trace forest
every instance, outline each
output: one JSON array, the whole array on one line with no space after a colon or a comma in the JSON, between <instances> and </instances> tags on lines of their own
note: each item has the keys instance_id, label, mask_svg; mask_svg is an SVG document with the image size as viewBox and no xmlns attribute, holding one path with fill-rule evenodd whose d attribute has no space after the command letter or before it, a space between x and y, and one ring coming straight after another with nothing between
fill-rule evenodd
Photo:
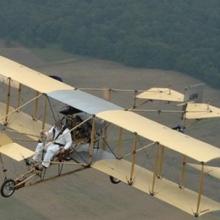
<instances>
[{"instance_id":1,"label":"forest","mask_svg":"<svg viewBox=\"0 0 220 220\"><path fill-rule=\"evenodd\" d=\"M50 45L56 45L64 50L75 54L94 57L116 61L127 65L136 67L157 68L168 70L175 70L185 73L202 80L214 87L220 88L220 0L140 0L136 1L132 0L40 0L9 0L7 1L0 1L0 38L4 39L10 44L11 41L16 41L28 47L46 47Z\"/></svg>"}]
</instances>

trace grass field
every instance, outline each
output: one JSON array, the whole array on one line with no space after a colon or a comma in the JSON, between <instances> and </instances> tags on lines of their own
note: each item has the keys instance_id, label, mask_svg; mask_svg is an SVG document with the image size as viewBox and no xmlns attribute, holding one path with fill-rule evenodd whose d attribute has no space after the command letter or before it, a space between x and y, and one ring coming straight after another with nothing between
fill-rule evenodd
<instances>
[{"instance_id":1,"label":"grass field","mask_svg":"<svg viewBox=\"0 0 220 220\"><path fill-rule=\"evenodd\" d=\"M62 50L55 46L52 46L48 48L31 48L31 50L35 55L39 57L43 60L47 62L51 62L60 61L68 59L74 59L74 55L73 55Z\"/></svg>"}]
</instances>

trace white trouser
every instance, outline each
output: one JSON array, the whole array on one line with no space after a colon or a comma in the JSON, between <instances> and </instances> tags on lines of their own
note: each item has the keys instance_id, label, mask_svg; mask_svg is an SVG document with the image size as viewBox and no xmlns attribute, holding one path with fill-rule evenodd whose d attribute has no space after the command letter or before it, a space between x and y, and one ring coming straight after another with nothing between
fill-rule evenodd
<instances>
[{"instance_id":1,"label":"white trouser","mask_svg":"<svg viewBox=\"0 0 220 220\"><path fill-rule=\"evenodd\" d=\"M46 152L43 159L42 165L46 167L49 167L50 163L50 162L55 155L58 154L59 150L60 150L60 146L56 144L52 144L52 143L48 145L47 146ZM41 162L42 160L42 156L44 148L44 144L42 143L38 143L35 150L35 155L33 156L33 160L37 162Z\"/></svg>"},{"instance_id":2,"label":"white trouser","mask_svg":"<svg viewBox=\"0 0 220 220\"><path fill-rule=\"evenodd\" d=\"M42 160L43 155L44 145L43 143L38 143L36 147L34 157L33 155L33 160L37 162L41 162Z\"/></svg>"},{"instance_id":3,"label":"white trouser","mask_svg":"<svg viewBox=\"0 0 220 220\"><path fill-rule=\"evenodd\" d=\"M56 144L52 144L52 143L48 145L46 152L44 156L44 158L42 164L45 167L49 167L50 163L50 162L55 155L57 155L60 149L60 146Z\"/></svg>"}]
</instances>

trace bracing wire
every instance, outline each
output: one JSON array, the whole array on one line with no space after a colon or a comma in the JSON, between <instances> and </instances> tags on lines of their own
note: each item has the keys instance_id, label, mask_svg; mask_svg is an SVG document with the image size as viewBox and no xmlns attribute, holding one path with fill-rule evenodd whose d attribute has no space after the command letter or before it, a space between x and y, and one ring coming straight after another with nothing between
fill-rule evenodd
<instances>
[{"instance_id":1,"label":"bracing wire","mask_svg":"<svg viewBox=\"0 0 220 220\"><path fill-rule=\"evenodd\" d=\"M48 96L46 96L47 100L49 104L50 109L52 113L53 118L56 123L58 116L56 118L55 112L54 112L52 104Z\"/></svg>"}]
</instances>

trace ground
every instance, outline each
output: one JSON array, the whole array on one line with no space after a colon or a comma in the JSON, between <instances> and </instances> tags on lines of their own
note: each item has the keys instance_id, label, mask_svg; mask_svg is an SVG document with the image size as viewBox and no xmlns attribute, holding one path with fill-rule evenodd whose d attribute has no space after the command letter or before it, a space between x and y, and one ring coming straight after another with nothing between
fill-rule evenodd
<instances>
[{"instance_id":1,"label":"ground","mask_svg":"<svg viewBox=\"0 0 220 220\"><path fill-rule=\"evenodd\" d=\"M0 198L0 219L9 220L17 220L36 219L48 220L63 219L67 220L72 219L82 220L86 219L99 220L106 220L110 219L125 220L135 219L142 220L169 220L189 220L195 218L167 204L149 196L129 186L122 183L117 185L110 184L108 177L101 173L92 169L88 169L81 172L79 172L34 186L25 188L17 191L15 195L9 199ZM171 87L181 92L187 86L195 83L199 83L199 81L183 74L171 71L131 68L113 62L68 55L55 50L51 53L45 50L35 50L26 49L17 45L10 48L5 48L4 44L0 42L0 54L27 65L45 73L62 76L64 81L78 88L93 88L97 87L108 88L135 89L144 89L152 87ZM203 121L190 127L188 132L192 135L217 146L219 142L218 132L219 128L219 119L215 120ZM213 105L220 106L219 91L206 86L204 99ZM171 126L178 122L177 115L159 115L152 113L146 116ZM219 182L215 181L211 183L207 183L206 188L210 195L214 196L216 200L220 201ZM123 106L127 106L129 98L124 94L114 93L113 101ZM201 220L217 220L220 216L220 212L206 215L200 217ZM172 162L172 157L167 159L171 167L170 176L173 171ZM17 173L16 163L11 168ZM153 103L149 107L156 107ZM159 107L164 108L166 104Z\"/></svg>"}]
</instances>

